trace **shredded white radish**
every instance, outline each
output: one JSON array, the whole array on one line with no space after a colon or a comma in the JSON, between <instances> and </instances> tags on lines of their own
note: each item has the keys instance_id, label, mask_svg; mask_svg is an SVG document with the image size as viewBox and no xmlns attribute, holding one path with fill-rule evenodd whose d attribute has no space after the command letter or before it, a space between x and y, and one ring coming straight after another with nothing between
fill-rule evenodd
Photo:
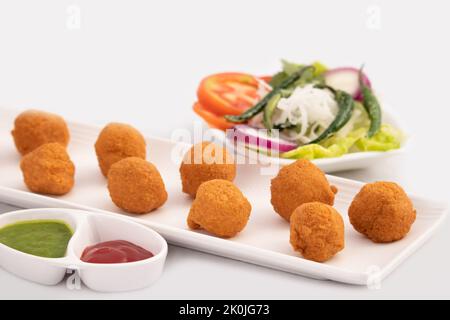
<instances>
[{"instance_id":1,"label":"shredded white radish","mask_svg":"<svg viewBox=\"0 0 450 320\"><path fill-rule=\"evenodd\" d=\"M287 139L298 141L302 143L307 143L317 138L321 131L325 130L332 122L335 118L338 111L338 106L332 93L327 90L315 88L313 84L296 88L290 97L280 99L275 112L273 122L276 125L283 125L287 123L294 126L299 126L299 131L291 130L285 130L283 133Z\"/></svg>"}]
</instances>

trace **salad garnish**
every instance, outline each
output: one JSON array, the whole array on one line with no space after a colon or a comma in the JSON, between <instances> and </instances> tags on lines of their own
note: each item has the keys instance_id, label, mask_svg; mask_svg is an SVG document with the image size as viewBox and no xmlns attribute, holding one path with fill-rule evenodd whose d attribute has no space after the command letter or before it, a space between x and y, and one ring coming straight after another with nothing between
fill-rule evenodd
<instances>
[{"instance_id":1,"label":"salad garnish","mask_svg":"<svg viewBox=\"0 0 450 320\"><path fill-rule=\"evenodd\" d=\"M259 77L247 74L233 73L218 74L205 78L200 85L198 93L199 101L195 103L194 110L212 127L228 131L227 137L256 152L292 159L305 158L310 160L319 158L338 157L348 153L374 151L387 151L400 148L404 136L399 130L383 122L382 108L373 90L370 80L361 68L345 67L330 69L318 62L308 65L297 64L283 61L283 69L272 76ZM241 139L247 135L248 139Z\"/></svg>"}]
</instances>

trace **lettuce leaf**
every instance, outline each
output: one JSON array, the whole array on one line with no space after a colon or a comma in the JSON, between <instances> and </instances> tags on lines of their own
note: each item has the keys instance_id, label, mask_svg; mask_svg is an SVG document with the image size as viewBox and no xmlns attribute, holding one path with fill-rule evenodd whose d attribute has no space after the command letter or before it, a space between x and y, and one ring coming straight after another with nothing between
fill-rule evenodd
<instances>
[{"instance_id":1,"label":"lettuce leaf","mask_svg":"<svg viewBox=\"0 0 450 320\"><path fill-rule=\"evenodd\" d=\"M282 158L295 159L299 159L301 158L311 160L325 158L339 157L343 155L348 153L349 151L357 141L366 135L367 129L363 128L350 132L346 137L339 137L335 136L328 139L319 144L313 144L302 146L298 148L280 155Z\"/></svg>"},{"instance_id":2,"label":"lettuce leaf","mask_svg":"<svg viewBox=\"0 0 450 320\"><path fill-rule=\"evenodd\" d=\"M356 146L359 151L387 151L401 148L401 144L404 139L403 133L399 130L389 125L385 124L379 129L381 130L371 138L364 137L356 141Z\"/></svg>"},{"instance_id":3,"label":"lettuce leaf","mask_svg":"<svg viewBox=\"0 0 450 320\"><path fill-rule=\"evenodd\" d=\"M360 151L364 152L369 151L387 151L400 148L404 137L401 131L395 128L390 125L384 124L378 133L371 138L367 138L366 135L368 128L365 127L354 130L344 137L338 136L334 136L325 140L319 144L306 145L280 155L282 158L293 159L299 159L301 158L311 160L323 158L339 157L345 154Z\"/></svg>"},{"instance_id":4,"label":"lettuce leaf","mask_svg":"<svg viewBox=\"0 0 450 320\"><path fill-rule=\"evenodd\" d=\"M282 70L273 76L269 84L274 88L278 86L287 78L295 72L306 65L302 64L293 63L282 59ZM321 82L323 74L327 71L327 67L319 62L315 62L312 64L315 68L313 72L306 72L306 73L299 82L294 85L294 87L305 83L309 83L315 81Z\"/></svg>"},{"instance_id":5,"label":"lettuce leaf","mask_svg":"<svg viewBox=\"0 0 450 320\"><path fill-rule=\"evenodd\" d=\"M284 72L289 76L291 75L305 65L293 63L285 60L282 60L283 72ZM316 77L321 75L327 71L327 67L323 64L317 61L311 64L315 68L314 72L314 76L316 76Z\"/></svg>"}]
</instances>

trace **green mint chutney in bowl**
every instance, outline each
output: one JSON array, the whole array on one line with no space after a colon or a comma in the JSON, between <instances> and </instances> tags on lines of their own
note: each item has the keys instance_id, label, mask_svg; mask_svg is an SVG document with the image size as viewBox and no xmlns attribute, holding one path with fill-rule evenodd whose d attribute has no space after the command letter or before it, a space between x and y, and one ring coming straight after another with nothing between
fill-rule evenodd
<instances>
[{"instance_id":1,"label":"green mint chutney in bowl","mask_svg":"<svg viewBox=\"0 0 450 320\"><path fill-rule=\"evenodd\" d=\"M36 256L48 258L61 258L65 256L68 244L73 234L72 229L62 220L38 220L25 220L6 225L0 228L0 243L19 251Z\"/></svg>"}]
</instances>

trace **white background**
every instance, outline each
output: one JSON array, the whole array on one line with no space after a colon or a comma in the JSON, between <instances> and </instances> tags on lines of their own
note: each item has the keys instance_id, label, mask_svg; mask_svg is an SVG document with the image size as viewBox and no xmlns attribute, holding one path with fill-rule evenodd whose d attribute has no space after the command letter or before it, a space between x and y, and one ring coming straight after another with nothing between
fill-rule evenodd
<instances>
[{"instance_id":1,"label":"white background","mask_svg":"<svg viewBox=\"0 0 450 320\"><path fill-rule=\"evenodd\" d=\"M69 119L98 124L103 124L112 120L131 123L150 135L169 137L174 128L192 128L196 117L191 109L198 83L202 77L210 73L224 71L242 71L259 74L269 74L278 70L280 57L306 63L319 60L330 66L366 64L366 70L382 99L396 109L407 125L413 144L407 155L369 169L340 173L340 175L365 181L390 180L401 183L408 192L443 200L448 199L450 172L449 132L450 120L449 90L450 52L448 38L450 8L447 1L430 0L422 1L343 0L339 1L190 0L140 1L84 0L1 1L0 6L0 106L44 109L58 113ZM449 224L448 220L435 237L384 281L380 290L376 290L308 279L285 273L171 246L164 276L153 286L145 290L117 295L96 293L86 289L71 291L64 286L48 287L32 284L0 270L0 298L13 298L263 298L450 298ZM77 26L76 10L80 10L80 26ZM12 209L8 206L0 205L1 213Z\"/></svg>"}]
</instances>

